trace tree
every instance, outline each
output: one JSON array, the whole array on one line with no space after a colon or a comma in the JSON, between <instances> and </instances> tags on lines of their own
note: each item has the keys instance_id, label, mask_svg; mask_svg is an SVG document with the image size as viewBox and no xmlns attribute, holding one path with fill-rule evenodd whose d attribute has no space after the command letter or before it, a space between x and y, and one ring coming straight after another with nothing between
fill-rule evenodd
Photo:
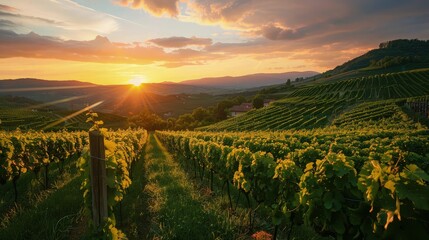
<instances>
[{"instance_id":1,"label":"tree","mask_svg":"<svg viewBox=\"0 0 429 240\"><path fill-rule=\"evenodd\" d=\"M243 96L240 95L235 97L231 100L235 103L234 104L238 105L241 104L246 101L246 98Z\"/></svg>"},{"instance_id":2,"label":"tree","mask_svg":"<svg viewBox=\"0 0 429 240\"><path fill-rule=\"evenodd\" d=\"M168 118L167 121L167 129L173 129L175 128L175 124L176 120L175 118Z\"/></svg>"},{"instance_id":3,"label":"tree","mask_svg":"<svg viewBox=\"0 0 429 240\"><path fill-rule=\"evenodd\" d=\"M188 129L186 130L191 130L195 128L195 121L192 115L192 114L187 113L189 114L186 114L180 115L176 121L175 125L175 129L178 130L183 130Z\"/></svg>"},{"instance_id":4,"label":"tree","mask_svg":"<svg viewBox=\"0 0 429 240\"><path fill-rule=\"evenodd\" d=\"M214 113L215 119L219 121L224 120L227 118L228 114L227 110L233 106L234 104L234 102L229 100L225 100L218 103L216 109L215 107Z\"/></svg>"},{"instance_id":5,"label":"tree","mask_svg":"<svg viewBox=\"0 0 429 240\"><path fill-rule=\"evenodd\" d=\"M201 121L199 122L206 120L210 118L210 114L207 109L206 109L202 107L197 107L199 108L194 109L192 113L192 117L197 121Z\"/></svg>"},{"instance_id":6,"label":"tree","mask_svg":"<svg viewBox=\"0 0 429 240\"><path fill-rule=\"evenodd\" d=\"M262 95L258 94L259 95L256 95L253 99L252 103L254 108L258 109L263 107L264 105L264 99Z\"/></svg>"},{"instance_id":7,"label":"tree","mask_svg":"<svg viewBox=\"0 0 429 240\"><path fill-rule=\"evenodd\" d=\"M291 79L287 79L286 84L286 88L289 88L291 85Z\"/></svg>"},{"instance_id":8,"label":"tree","mask_svg":"<svg viewBox=\"0 0 429 240\"><path fill-rule=\"evenodd\" d=\"M130 124L130 126L135 127L141 127L145 129L150 131L157 130L162 130L166 128L167 126L167 122L160 117L154 113L147 111L143 111L139 113L139 114L131 116L128 120Z\"/></svg>"}]
</instances>

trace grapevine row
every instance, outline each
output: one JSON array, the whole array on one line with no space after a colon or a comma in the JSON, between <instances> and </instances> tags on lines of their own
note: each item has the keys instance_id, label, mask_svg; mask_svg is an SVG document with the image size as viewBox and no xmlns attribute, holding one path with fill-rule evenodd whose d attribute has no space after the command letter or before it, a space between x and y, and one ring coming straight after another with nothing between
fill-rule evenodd
<instances>
[{"instance_id":1,"label":"grapevine row","mask_svg":"<svg viewBox=\"0 0 429 240\"><path fill-rule=\"evenodd\" d=\"M416 132L410 135L393 132L374 133L338 134L334 131L330 134L317 133L312 135L306 132L276 133L255 132L251 133L223 133L219 134L199 132L156 132L157 136L163 141L170 151L179 153L196 165L215 174L226 182L231 183L239 190L251 197L259 204L271 209L273 222L277 226L283 223L295 222L313 227L318 232L335 236L339 238L350 238L354 237L376 239L402 235L408 237L416 231L428 237L429 185L429 144L427 132ZM272 134L280 138L270 138Z\"/></svg>"}]
</instances>

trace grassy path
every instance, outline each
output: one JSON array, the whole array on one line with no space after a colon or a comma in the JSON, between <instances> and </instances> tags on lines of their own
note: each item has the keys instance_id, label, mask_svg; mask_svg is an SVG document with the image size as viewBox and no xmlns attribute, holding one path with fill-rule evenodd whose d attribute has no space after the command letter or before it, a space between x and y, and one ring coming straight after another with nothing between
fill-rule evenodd
<instances>
[{"instance_id":1,"label":"grassy path","mask_svg":"<svg viewBox=\"0 0 429 240\"><path fill-rule=\"evenodd\" d=\"M129 218L123 220L125 228L122 228L130 239L234 239L233 230L225 218L216 213L212 208L208 208L201 193L196 191L191 182L187 179L186 174L153 134L150 134L145 153L143 164L136 165L135 169L139 169L144 176L141 181L137 180L135 187L140 189L140 191L131 190L130 193L135 196L126 195L123 206L131 206L125 202L133 200L134 207L130 207L123 213Z\"/></svg>"}]
</instances>

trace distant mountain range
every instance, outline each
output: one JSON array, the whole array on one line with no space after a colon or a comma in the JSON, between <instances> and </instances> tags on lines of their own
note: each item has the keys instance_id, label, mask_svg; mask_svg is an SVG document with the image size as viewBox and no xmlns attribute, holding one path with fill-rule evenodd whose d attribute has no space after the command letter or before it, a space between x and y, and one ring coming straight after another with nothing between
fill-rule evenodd
<instances>
[{"instance_id":1,"label":"distant mountain range","mask_svg":"<svg viewBox=\"0 0 429 240\"><path fill-rule=\"evenodd\" d=\"M255 74L233 77L228 76L224 77L218 77L187 80L177 83L172 82L152 83L145 83L142 86L146 92L162 95L187 94L215 94L213 95L225 94L252 88L280 84L285 83L289 79L294 80L301 77L309 77L318 74L317 72L308 71L306 72L268 73ZM35 89L42 90L63 90L67 89L70 90L78 88L80 89L85 88L128 88L128 85L101 85L73 80L46 80L30 78L22 78L20 79L10 79L0 80L0 94L4 95L7 92L24 92L30 90L34 91Z\"/></svg>"},{"instance_id":2,"label":"distant mountain range","mask_svg":"<svg viewBox=\"0 0 429 240\"><path fill-rule=\"evenodd\" d=\"M285 83L289 78L293 81L297 78L305 78L313 76L319 74L318 72L310 71L306 71L302 72L296 72L274 73L264 73L248 75L234 77L230 76L220 77L205 78L190 80L182 81L179 83L190 85L204 87L218 88L229 89L246 89L264 86L275 85Z\"/></svg>"}]
</instances>

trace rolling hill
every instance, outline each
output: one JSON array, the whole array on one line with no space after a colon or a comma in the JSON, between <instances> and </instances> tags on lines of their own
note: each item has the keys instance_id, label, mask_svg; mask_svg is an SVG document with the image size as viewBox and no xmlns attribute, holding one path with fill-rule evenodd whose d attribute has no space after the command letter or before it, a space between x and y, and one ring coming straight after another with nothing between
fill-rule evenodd
<instances>
[{"instance_id":1,"label":"rolling hill","mask_svg":"<svg viewBox=\"0 0 429 240\"><path fill-rule=\"evenodd\" d=\"M410 128L415 127L414 119L427 119L429 107L429 68L424 68L426 59L422 56L421 61L411 62L407 60L400 63L396 63L391 66L379 67L370 66L387 57L386 55L393 53L403 56L412 56L417 51L424 49L428 46L428 41L400 40L380 44L380 49L373 50L366 54L350 61L328 72L333 75L326 78L317 77L299 84L285 92L285 97L272 103L267 107L252 110L248 113L199 129L213 131L271 130L306 129L331 126L349 128L354 128L362 124L371 125L376 128L386 128L390 127L389 123L395 123L395 127ZM355 72L364 71L372 67L377 74L367 72L364 76L353 77L344 74L348 70ZM415 70L396 71L402 68Z\"/></svg>"},{"instance_id":2,"label":"rolling hill","mask_svg":"<svg viewBox=\"0 0 429 240\"><path fill-rule=\"evenodd\" d=\"M364 54L340 65L333 69L307 79L301 83L315 82L319 83L322 82L343 80L349 78L362 77L380 74L406 71L425 68L429 68L429 41L413 39L411 40L400 39L384 42L379 44L379 48L371 50Z\"/></svg>"}]
</instances>

